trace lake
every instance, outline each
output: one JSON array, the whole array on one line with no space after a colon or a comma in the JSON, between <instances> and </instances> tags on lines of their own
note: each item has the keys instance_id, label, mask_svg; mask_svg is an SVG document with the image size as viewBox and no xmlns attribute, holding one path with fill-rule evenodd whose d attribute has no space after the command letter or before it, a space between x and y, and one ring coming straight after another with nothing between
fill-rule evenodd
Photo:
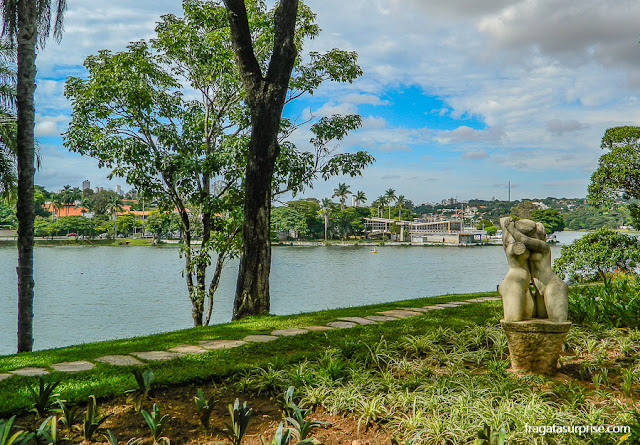
<instances>
[{"instance_id":1,"label":"lake","mask_svg":"<svg viewBox=\"0 0 640 445\"><path fill-rule=\"evenodd\" d=\"M34 350L45 349L102 340L131 337L192 327L191 306L181 272L184 265L177 246L146 247L61 246L57 247L35 247ZM431 246L380 246L376 255L366 246L274 246L272 257L271 286L271 307L274 314L283 315L454 293L494 291L506 272L506 262L502 246L451 247ZM0 247L0 355L15 353L17 308L16 248ZM228 322L231 318L238 262L234 260L225 268L214 303L214 323ZM556 235L562 245L582 236L585 232L563 232ZM554 258L560 254L560 246L553 246L552 253Z\"/></svg>"}]
</instances>

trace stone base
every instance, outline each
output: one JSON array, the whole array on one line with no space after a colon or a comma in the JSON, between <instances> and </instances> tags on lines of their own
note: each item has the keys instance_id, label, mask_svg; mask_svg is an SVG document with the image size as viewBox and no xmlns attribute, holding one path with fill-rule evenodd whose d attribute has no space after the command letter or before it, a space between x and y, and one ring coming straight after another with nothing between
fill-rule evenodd
<instances>
[{"instance_id":1,"label":"stone base","mask_svg":"<svg viewBox=\"0 0 640 445\"><path fill-rule=\"evenodd\" d=\"M515 372L550 375L556 373L558 357L561 351L563 342L571 326L571 322L552 322L547 319L532 319L523 321L511 322L501 320L501 325L505 332L508 343L512 368Z\"/></svg>"}]
</instances>

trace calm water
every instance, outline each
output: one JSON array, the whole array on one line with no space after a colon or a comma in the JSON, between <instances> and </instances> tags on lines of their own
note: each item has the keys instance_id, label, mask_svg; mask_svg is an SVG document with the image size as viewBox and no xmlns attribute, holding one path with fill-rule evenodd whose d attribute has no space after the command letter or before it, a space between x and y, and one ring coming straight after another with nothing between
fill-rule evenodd
<instances>
[{"instance_id":1,"label":"calm water","mask_svg":"<svg viewBox=\"0 0 640 445\"><path fill-rule=\"evenodd\" d=\"M44 349L101 340L129 337L192 327L191 307L181 273L183 263L177 247L62 247L36 247L35 255L34 349ZM378 247L378 254L372 254L369 247L323 247L274 247L271 278L272 313L280 315L446 294L494 290L507 270L502 246L460 248L444 247ZM16 345L17 281L15 270L17 256L15 248L0 248L0 355L14 353ZM223 275L214 305L214 321L218 323L230 321L237 268L237 261L228 265ZM563 232L557 236L562 243L567 243L584 234L579 232ZM560 247L553 248L554 258L559 255Z\"/></svg>"}]
</instances>

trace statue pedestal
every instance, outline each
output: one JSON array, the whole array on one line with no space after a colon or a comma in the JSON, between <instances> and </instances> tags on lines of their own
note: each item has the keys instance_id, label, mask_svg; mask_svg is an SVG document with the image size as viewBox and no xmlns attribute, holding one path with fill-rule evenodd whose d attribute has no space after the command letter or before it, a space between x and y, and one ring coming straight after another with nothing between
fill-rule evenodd
<instances>
[{"instance_id":1,"label":"statue pedestal","mask_svg":"<svg viewBox=\"0 0 640 445\"><path fill-rule=\"evenodd\" d=\"M563 341L571 326L571 322L552 322L547 319L531 319L522 321L510 322L501 320L501 324L507 337L512 369L520 373L544 374L548 375L556 373L558 358L562 348Z\"/></svg>"}]
</instances>

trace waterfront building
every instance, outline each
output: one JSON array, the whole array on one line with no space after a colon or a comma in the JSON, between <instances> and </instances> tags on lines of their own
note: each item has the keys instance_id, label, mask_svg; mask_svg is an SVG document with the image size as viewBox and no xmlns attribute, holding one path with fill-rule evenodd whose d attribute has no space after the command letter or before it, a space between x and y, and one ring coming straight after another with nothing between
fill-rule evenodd
<instances>
[{"instance_id":1,"label":"waterfront building","mask_svg":"<svg viewBox=\"0 0 640 445\"><path fill-rule=\"evenodd\" d=\"M394 224L400 227L400 233L398 239L403 242L408 235L409 242L419 244L429 243L452 244L468 244L481 243L483 231L464 226L462 220L452 219L429 221L418 220L414 221L396 220L391 219L370 217L371 218L364 218L365 231L369 238L389 236L392 237L392 232L391 228Z\"/></svg>"}]
</instances>

